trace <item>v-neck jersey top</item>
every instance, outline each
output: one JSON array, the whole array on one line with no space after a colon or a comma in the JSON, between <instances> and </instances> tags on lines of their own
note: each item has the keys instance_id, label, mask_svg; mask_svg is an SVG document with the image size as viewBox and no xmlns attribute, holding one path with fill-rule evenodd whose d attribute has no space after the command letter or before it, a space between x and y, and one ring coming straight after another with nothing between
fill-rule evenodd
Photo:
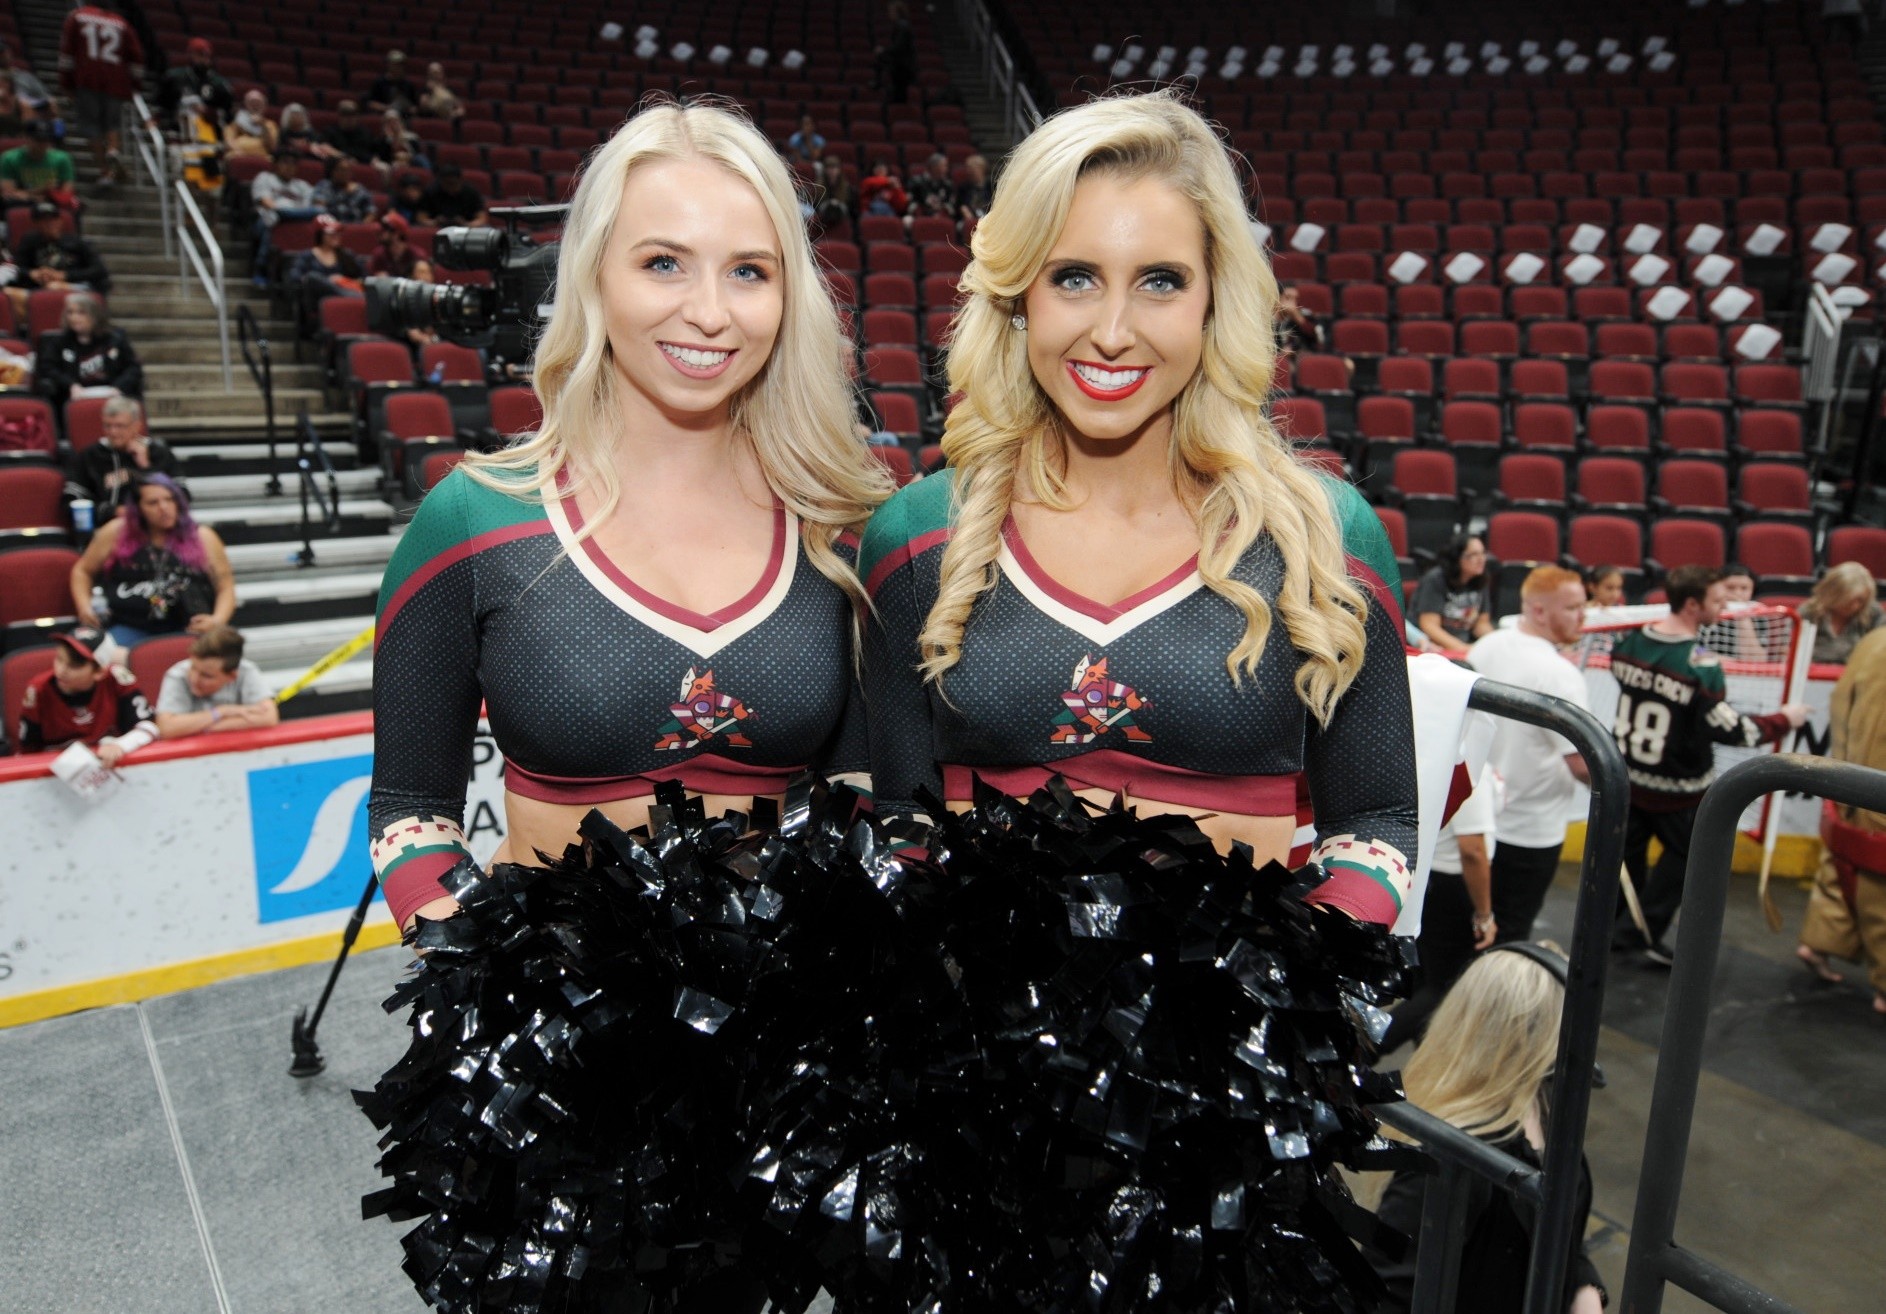
<instances>
[{"instance_id":1,"label":"v-neck jersey top","mask_svg":"<svg viewBox=\"0 0 1886 1314\"><path fill-rule=\"evenodd\" d=\"M1391 925L1410 886L1416 842L1417 796L1412 718L1400 610L1383 580L1395 577L1395 560L1379 521L1351 486L1324 480L1342 534L1349 573L1368 599L1364 664L1325 728L1307 712L1293 685L1301 659L1274 607L1284 574L1280 552L1266 533L1253 540L1234 572L1273 604L1273 628L1257 670L1234 683L1224 660L1244 634L1245 618L1235 606L1206 587L1193 563L1113 606L1086 599L1057 583L1035 562L1011 523L1005 530L993 587L978 598L963 636L961 657L938 684L921 679L917 638L934 602L955 508L952 471L907 486L879 509L865 530L858 566L876 610L866 629L865 680L874 793L880 814L922 810L918 794L966 800L972 774L1011 794L1025 795L1056 773L1074 785L1124 793L1130 801L1168 803L1257 816L1294 815L1299 775L1306 777L1319 843L1311 856L1333 875L1317 896L1373 921Z\"/></svg>"},{"instance_id":2,"label":"v-neck jersey top","mask_svg":"<svg viewBox=\"0 0 1886 1314\"><path fill-rule=\"evenodd\" d=\"M368 814L374 861L397 919L441 893L436 880L466 853L463 812L481 703L503 757L507 791L553 803L590 804L648 795L663 780L676 780L691 791L745 795L779 793L799 770L861 774L868 765L863 710L853 672L851 599L806 558L796 517L776 511L773 548L761 578L743 598L709 615L688 611L641 587L591 539L575 542L584 522L572 496L528 501L492 490L456 470L428 494L392 557L382 584L375 641L375 762ZM855 547L841 540L839 552L850 562Z\"/></svg>"}]
</instances>

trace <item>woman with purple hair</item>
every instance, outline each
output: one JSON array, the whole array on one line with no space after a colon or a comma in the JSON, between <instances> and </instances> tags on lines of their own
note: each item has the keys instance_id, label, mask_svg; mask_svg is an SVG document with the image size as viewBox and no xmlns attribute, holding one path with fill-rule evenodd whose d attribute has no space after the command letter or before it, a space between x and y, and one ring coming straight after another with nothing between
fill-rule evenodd
<instances>
[{"instance_id":1,"label":"woman with purple hair","mask_svg":"<svg viewBox=\"0 0 1886 1314\"><path fill-rule=\"evenodd\" d=\"M106 627L113 641L127 648L146 638L164 634L199 633L212 626L229 623L236 605L233 575L219 534L191 518L187 494L168 476L152 472L135 481L135 499L98 531L69 577L75 613L85 624ZM101 618L93 607L93 590L102 585L109 615Z\"/></svg>"}]
</instances>

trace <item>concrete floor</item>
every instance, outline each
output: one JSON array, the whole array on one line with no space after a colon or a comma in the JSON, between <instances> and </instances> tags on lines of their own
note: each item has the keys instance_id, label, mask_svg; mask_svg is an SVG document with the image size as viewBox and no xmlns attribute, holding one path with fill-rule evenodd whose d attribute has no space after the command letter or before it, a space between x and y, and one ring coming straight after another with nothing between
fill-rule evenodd
<instances>
[{"instance_id":1,"label":"concrete floor","mask_svg":"<svg viewBox=\"0 0 1886 1314\"><path fill-rule=\"evenodd\" d=\"M321 1308L394 1313L424 1309L399 1270L398 1225L359 1219L359 1196L376 1188L374 1133L348 1094L371 1083L404 1049L404 1025L378 1007L404 966L402 949L371 952L348 967L320 1034L329 1070L305 1082L286 1076L291 1016L317 994L325 968L309 967L215 985L181 995L0 1031L0 1312L298 1314ZM1817 988L1792 960L1793 936L1765 930L1749 882L1732 899L1678 1238L1806 1311L1879 1310L1886 1287L1886 1249L1877 1242L1886 1196L1886 1025L1872 1015L1863 990ZM1614 962L1602 1056L1611 1085L1594 1095L1588 1145L1596 1186L1593 1251L1609 1283L1621 1283L1666 975L1619 959ZM1563 882L1548 907L1539 934L1569 939L1571 886ZM1797 926L1804 895L1793 886L1780 891L1788 927ZM1673 1292L1663 1307L1676 1314L1706 1307Z\"/></svg>"}]
</instances>

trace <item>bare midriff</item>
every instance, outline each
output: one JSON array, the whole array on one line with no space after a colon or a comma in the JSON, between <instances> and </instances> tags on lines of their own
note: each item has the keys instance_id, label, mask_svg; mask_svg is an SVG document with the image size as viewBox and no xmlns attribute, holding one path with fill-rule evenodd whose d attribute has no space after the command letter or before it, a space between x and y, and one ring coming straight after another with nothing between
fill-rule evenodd
<instances>
[{"instance_id":1,"label":"bare midriff","mask_svg":"<svg viewBox=\"0 0 1886 1314\"><path fill-rule=\"evenodd\" d=\"M1273 860L1287 863L1297 831L1297 820L1294 815L1256 816L1137 797L1127 801L1141 816L1176 814L1194 818L1202 832L1223 852L1235 842L1242 841L1251 847L1257 865ZM1110 807L1116 797L1112 792L1096 787L1075 790L1078 796L1103 808ZM967 811L973 806L968 800L952 799L947 804L953 812Z\"/></svg>"},{"instance_id":2,"label":"bare midriff","mask_svg":"<svg viewBox=\"0 0 1886 1314\"><path fill-rule=\"evenodd\" d=\"M507 791L504 797L508 832L490 862L521 862L535 865L539 851L558 858L566 846L579 841L579 825L592 809L599 810L619 827L631 830L645 825L656 799L652 794L602 803L564 804L532 799ZM700 794L708 817L717 817L730 810L749 812L755 799L750 795ZM776 803L783 802L783 795L766 796Z\"/></svg>"}]
</instances>

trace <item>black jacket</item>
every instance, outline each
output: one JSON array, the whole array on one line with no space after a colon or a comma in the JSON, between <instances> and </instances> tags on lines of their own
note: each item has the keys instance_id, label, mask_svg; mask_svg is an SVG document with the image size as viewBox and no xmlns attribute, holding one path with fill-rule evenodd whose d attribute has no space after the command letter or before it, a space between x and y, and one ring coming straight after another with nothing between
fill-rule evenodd
<instances>
[{"instance_id":1,"label":"black jacket","mask_svg":"<svg viewBox=\"0 0 1886 1314\"><path fill-rule=\"evenodd\" d=\"M233 92L227 80L213 69L198 69L194 64L185 63L167 69L159 89L159 108L167 119L174 119L184 97L192 94L203 100L208 117L219 126L228 121L235 108Z\"/></svg>"},{"instance_id":2,"label":"black jacket","mask_svg":"<svg viewBox=\"0 0 1886 1314\"><path fill-rule=\"evenodd\" d=\"M39 231L31 231L23 238L16 253L16 262L21 270L27 272L43 267L53 267L63 272L67 282L103 293L109 291L110 275L102 259L92 245L76 235L65 235L49 241Z\"/></svg>"},{"instance_id":3,"label":"black jacket","mask_svg":"<svg viewBox=\"0 0 1886 1314\"><path fill-rule=\"evenodd\" d=\"M1499 1192L1478 1174L1465 1174L1467 1201L1455 1314L1518 1314L1523 1305L1532 1238L1537 1219L1536 1205ZM1430 1174L1406 1170L1395 1173L1376 1212L1381 1221L1410 1239L1404 1256L1395 1261L1371 1249L1367 1255L1391 1293L1376 1314L1408 1314L1414 1286L1420 1221ZM1583 1246L1592 1193L1589 1165L1582 1162L1574 1228L1562 1308L1568 1308L1579 1287L1605 1289ZM1488 1143L1537 1168L1540 1160L1520 1132Z\"/></svg>"},{"instance_id":4,"label":"black jacket","mask_svg":"<svg viewBox=\"0 0 1886 1314\"><path fill-rule=\"evenodd\" d=\"M129 479L121 480L114 490L109 477L117 472L160 473L182 483L182 467L176 455L161 439L151 438L148 443L148 466L140 470L133 461L101 439L79 454L77 461L77 482L84 487L89 497L101 507L128 502L132 485Z\"/></svg>"},{"instance_id":5,"label":"black jacket","mask_svg":"<svg viewBox=\"0 0 1886 1314\"><path fill-rule=\"evenodd\" d=\"M131 397L143 396L143 375L140 363L124 331L113 328L93 335L90 341L82 344L69 328L41 336L37 352L36 381L39 390L61 407L68 398L72 386L110 386Z\"/></svg>"}]
</instances>

